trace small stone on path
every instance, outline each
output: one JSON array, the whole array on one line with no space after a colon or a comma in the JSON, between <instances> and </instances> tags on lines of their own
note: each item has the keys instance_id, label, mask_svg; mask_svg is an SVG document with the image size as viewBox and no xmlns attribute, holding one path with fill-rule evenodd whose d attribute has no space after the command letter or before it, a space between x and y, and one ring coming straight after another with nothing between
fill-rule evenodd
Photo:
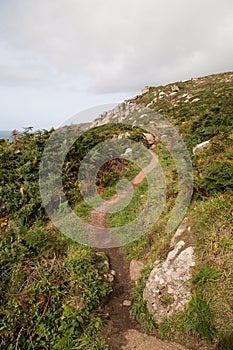
<instances>
[{"instance_id":1,"label":"small stone on path","mask_svg":"<svg viewBox=\"0 0 233 350\"><path fill-rule=\"evenodd\" d=\"M129 300L124 300L122 305L128 307L130 307L132 304L133 303Z\"/></svg>"}]
</instances>

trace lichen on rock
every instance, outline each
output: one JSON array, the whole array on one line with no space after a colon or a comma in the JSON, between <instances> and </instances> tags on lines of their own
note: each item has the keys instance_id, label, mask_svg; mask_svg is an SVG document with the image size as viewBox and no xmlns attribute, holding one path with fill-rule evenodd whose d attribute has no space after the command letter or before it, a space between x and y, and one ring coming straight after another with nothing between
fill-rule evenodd
<instances>
[{"instance_id":1,"label":"lichen on rock","mask_svg":"<svg viewBox=\"0 0 233 350\"><path fill-rule=\"evenodd\" d=\"M192 246L185 248L185 241L179 241L175 246L173 250L169 252L166 261L155 267L151 272L146 284L143 295L144 298L147 302L148 311L153 315L155 322L160 323L164 317L168 317L177 312L183 310L190 299L191 293L186 282L192 277L191 268L195 265L194 256L194 250Z\"/></svg>"}]
</instances>

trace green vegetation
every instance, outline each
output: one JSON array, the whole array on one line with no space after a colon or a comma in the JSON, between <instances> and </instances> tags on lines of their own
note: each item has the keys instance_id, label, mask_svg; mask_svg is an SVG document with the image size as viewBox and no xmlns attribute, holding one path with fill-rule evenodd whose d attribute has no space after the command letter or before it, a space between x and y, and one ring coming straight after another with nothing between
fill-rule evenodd
<instances>
[{"instance_id":1,"label":"green vegetation","mask_svg":"<svg viewBox=\"0 0 233 350\"><path fill-rule=\"evenodd\" d=\"M159 334L163 337L182 340L187 345L196 344L204 339L209 343L214 343L216 349L232 350L233 342L233 315L232 306L233 294L232 290L233 280L232 272L233 268L232 254L233 250L233 207L232 194L233 164L232 160L233 144L232 121L233 103L232 73L227 73L188 81L184 83L180 82L162 87L150 88L149 92L137 97L133 101L156 110L163 114L178 130L183 137L190 152L194 170L194 193L191 205L186 215L188 220L191 231L185 232L181 238L194 247L196 255L196 266L190 284L192 292L192 297L184 312L164 320L158 327ZM129 259L135 258L144 260L150 270L155 259L165 259L170 249L169 244L171 236L164 233L169 213L173 206L177 190L176 175L172 159L168 152L159 143L155 149L165 172L167 183L167 203L161 216L152 229L143 237L124 248ZM196 144L210 140L207 147L192 155L192 149ZM138 312L133 316L139 320L144 316L144 311L137 308ZM141 296L146 277L136 289L141 291ZM161 99L154 100L161 90L165 93ZM169 96L175 84L177 93ZM165 295L164 303L170 303Z\"/></svg>"},{"instance_id":2,"label":"green vegetation","mask_svg":"<svg viewBox=\"0 0 233 350\"><path fill-rule=\"evenodd\" d=\"M0 258L1 277L0 282L1 289L0 308L1 317L0 328L0 345L2 349L106 349L107 345L101 336L102 317L101 306L111 290L110 284L96 267L99 258L94 253L91 249L73 242L64 237L50 224L40 199L38 181L39 164L46 141L52 132L45 131L33 134L27 129L23 134L19 135L17 141L13 143L2 141L0 147L1 167L0 171L1 177L0 189L1 197L1 226L0 245L1 249ZM69 195L74 190L71 183Z\"/></svg>"},{"instance_id":3,"label":"green vegetation","mask_svg":"<svg viewBox=\"0 0 233 350\"><path fill-rule=\"evenodd\" d=\"M215 334L216 334L216 330L213 324L212 317L210 310L210 302L205 299L203 299L202 295L198 293L194 293L192 297L186 307L185 311L169 319L165 319L158 327L161 337L169 337L171 338L178 333L182 334L182 335L186 334L186 336L190 334L197 337L197 340L199 337L203 337L210 343L211 343Z\"/></svg>"},{"instance_id":4,"label":"green vegetation","mask_svg":"<svg viewBox=\"0 0 233 350\"><path fill-rule=\"evenodd\" d=\"M135 289L132 294L133 301L133 305L130 311L130 315L136 320L138 321L144 331L151 332L153 331L155 326L153 318L150 314L147 309L146 302L143 298L143 291L145 286L145 282L142 278L139 284ZM146 275L144 271L144 273L144 279Z\"/></svg>"},{"instance_id":5,"label":"green vegetation","mask_svg":"<svg viewBox=\"0 0 233 350\"><path fill-rule=\"evenodd\" d=\"M187 146L190 150L197 144L221 134L227 135L232 132L233 123L232 118L233 109L232 100L233 89L232 84L232 73L213 75L196 79L192 79L186 82L178 82L166 85L167 86L151 87L149 92L138 96L131 101L150 108L157 111L167 118L178 130L180 134L184 137ZM158 95L162 92L164 93L163 97ZM175 86L175 94L172 92Z\"/></svg>"},{"instance_id":6,"label":"green vegetation","mask_svg":"<svg viewBox=\"0 0 233 350\"><path fill-rule=\"evenodd\" d=\"M92 350L107 349L107 345L101 334L102 320L102 306L111 289L110 284L104 276L108 271L98 268L100 257L92 249L74 242L63 236L50 222L41 201L39 189L39 167L45 144L53 131L39 131L34 134L27 128L22 134L15 133L15 142L1 141L0 146L0 193L1 197L0 216L1 231L0 238L0 269L1 273L0 280L1 293L0 302L0 348L5 349L88 349ZM77 179L77 175L81 160L93 146L111 136L114 131L116 135L125 132L125 127L110 125L89 131L74 143L66 157L63 168L63 180L66 197L79 216L86 219L90 206L82 200ZM122 176L131 179L138 171L138 167L127 161L114 159L103 165L97 176L98 191L103 198L107 198L116 192L115 185ZM59 147L52 144L51 149L54 156L54 165L60 151ZM137 138L142 138L139 133L134 130L131 135L132 139ZM73 126L61 130L68 135L72 130Z\"/></svg>"},{"instance_id":7,"label":"green vegetation","mask_svg":"<svg viewBox=\"0 0 233 350\"><path fill-rule=\"evenodd\" d=\"M133 196L128 206L126 206L124 210L118 211L115 213L109 214L108 219L108 223L111 227L122 226L130 222L136 218L139 214L142 208L144 207L147 197L145 194L147 190L147 182L145 179L141 184L136 187L134 191ZM116 211L120 205L124 204L124 200L123 199L120 203L115 206Z\"/></svg>"},{"instance_id":8,"label":"green vegetation","mask_svg":"<svg viewBox=\"0 0 233 350\"><path fill-rule=\"evenodd\" d=\"M207 282L215 282L218 276L218 270L215 268L211 267L206 263L201 266L200 265L199 271L195 274L193 276L190 281L194 284L203 284Z\"/></svg>"},{"instance_id":9,"label":"green vegetation","mask_svg":"<svg viewBox=\"0 0 233 350\"><path fill-rule=\"evenodd\" d=\"M53 242L53 249L49 252L54 254L53 258L43 258L43 248L40 244L40 252L37 257L33 254L21 255L19 260L14 262L14 266L8 262L8 268L3 271L1 283L1 288L4 293L1 302L1 348L13 349L17 345L17 349L68 349L72 348L77 349L84 348L83 343L86 349L102 349L107 348L100 336L100 329L102 322L100 308L104 298L111 290L109 285L99 274L94 265L95 257L89 249L74 244L68 243L64 253L59 251L58 243ZM64 241L59 244L64 246ZM7 262L1 261L2 265Z\"/></svg>"},{"instance_id":10,"label":"green vegetation","mask_svg":"<svg viewBox=\"0 0 233 350\"><path fill-rule=\"evenodd\" d=\"M178 339L190 345L206 342L206 347L228 350L233 348L233 291L232 287L233 217L232 183L233 173L233 135L232 130L233 98L232 73L226 73L158 87L151 87L148 92L135 98L133 102L147 106L163 114L176 128L185 141L192 160L194 172L194 192L191 204L186 215L190 229L185 231L181 238L195 248L196 264L189 285L193 295L184 311L164 320L159 326L154 325L152 317L147 310L143 295L145 283L156 259L164 260L170 250L170 240L174 232L165 233L167 223L178 192L176 167L170 154L161 143L157 142L154 152L158 155L166 180L166 203L159 219L146 234L123 248L128 260L135 258L143 260L147 267L132 294L133 304L130 315L139 322L144 330L151 332L157 331L160 337ZM101 332L103 322L102 311L104 302L111 291L111 286L104 276L107 271L101 271L98 267L100 257L92 249L74 242L63 236L50 222L41 201L39 190L39 167L45 143L54 130L33 132L27 128L24 133L16 135L14 142L0 141L0 227L0 287L2 292L0 298L0 349L72 349L99 350L108 348ZM110 124L89 130L73 144L65 159L62 177L65 194L71 206L80 217L87 221L91 206L82 200L78 179L78 172L82 160L89 151L101 142L112 137L127 133L129 139L146 144L141 130L120 125ZM118 181L125 178L131 181L140 169L128 160L112 159L104 164L98 172L96 182L98 194L105 200L116 194ZM148 185L145 179L139 186L135 187L132 199L124 210L110 214L107 219L109 226L122 226L136 218L146 203ZM193 153L193 147L199 143L210 140L205 148ZM170 295L164 293L161 300L166 306L172 302ZM76 126L63 128L64 133L69 134ZM54 159L61 150L53 144ZM95 196L92 203L99 203ZM58 195L54 200L60 203Z\"/></svg>"}]
</instances>

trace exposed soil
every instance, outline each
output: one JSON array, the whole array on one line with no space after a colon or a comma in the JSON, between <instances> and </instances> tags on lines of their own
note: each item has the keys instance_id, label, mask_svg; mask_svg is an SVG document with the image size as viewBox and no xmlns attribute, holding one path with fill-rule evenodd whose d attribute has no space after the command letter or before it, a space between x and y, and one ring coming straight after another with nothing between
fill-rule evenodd
<instances>
[{"instance_id":1,"label":"exposed soil","mask_svg":"<svg viewBox=\"0 0 233 350\"><path fill-rule=\"evenodd\" d=\"M129 311L129 307L123 306L123 302L130 299L131 283L129 269L129 264L126 260L120 247L114 248L102 248L101 251L105 253L109 260L111 270L115 270L116 274L112 285L113 291L106 302L104 308L105 322L105 326L103 329L103 333L107 342L110 346L110 350L121 350L123 345L127 345L127 340L125 336L125 332L131 329L137 330L138 328L137 322L130 317ZM88 223L101 225L102 227L106 227L106 214L94 210L89 213Z\"/></svg>"},{"instance_id":2,"label":"exposed soil","mask_svg":"<svg viewBox=\"0 0 233 350\"><path fill-rule=\"evenodd\" d=\"M131 282L129 276L129 265L125 260L122 252L120 248L111 248L109 249L105 249L104 251L110 260L110 265L113 270L116 271L116 276L113 285L113 291L110 296L109 299L105 305L104 309L106 325L103 330L103 334L104 334L109 345L111 350L117 350L122 349L122 345L127 345L127 340L125 337L125 332L131 329L138 330L138 325L130 316L129 311L129 307L123 305L123 300L129 300L130 298Z\"/></svg>"},{"instance_id":3,"label":"exposed soil","mask_svg":"<svg viewBox=\"0 0 233 350\"><path fill-rule=\"evenodd\" d=\"M185 350L185 348L177 344L165 342L158 339L154 336L149 336L139 331L140 328L136 321L131 318L129 312L129 306L124 306L123 302L130 299L132 285L130 279L129 266L120 247L114 248L101 248L101 250L109 257L110 267L116 273L114 281L112 285L113 291L106 302L104 309L105 321L106 323L103 329L103 333L107 342L110 346L110 350L142 350L146 349L157 350ZM107 228L106 217L107 219L107 212L93 210L89 212L88 222L94 226ZM152 152L153 156L152 162L132 180L132 184L135 186L141 183L145 177L145 175L153 169L157 163L157 158ZM119 200L124 197L125 193L112 197L107 204L102 204L110 208ZM90 239L98 245L98 239L90 233ZM113 237L104 237L114 246Z\"/></svg>"},{"instance_id":4,"label":"exposed soil","mask_svg":"<svg viewBox=\"0 0 233 350\"><path fill-rule=\"evenodd\" d=\"M122 350L175 350L187 350L187 349L180 345L176 343L172 342L163 341L159 339L154 336L150 336L146 334L141 333L135 330L130 330L125 333L125 336L127 343L126 345L123 345Z\"/></svg>"}]
</instances>

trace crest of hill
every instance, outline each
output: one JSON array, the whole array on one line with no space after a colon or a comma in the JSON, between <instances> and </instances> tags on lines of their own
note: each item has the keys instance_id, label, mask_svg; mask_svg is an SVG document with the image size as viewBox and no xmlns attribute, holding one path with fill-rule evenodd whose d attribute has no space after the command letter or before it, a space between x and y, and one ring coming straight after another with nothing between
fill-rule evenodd
<instances>
[{"instance_id":1,"label":"crest of hill","mask_svg":"<svg viewBox=\"0 0 233 350\"><path fill-rule=\"evenodd\" d=\"M150 108L160 113L165 117L178 129L180 133L185 139L186 143L189 148L193 147L197 144L208 140L221 133L228 134L232 133L233 95L233 71L228 73L216 74L198 78L192 78L188 80L171 83L165 86L151 87L146 87L142 90L142 94L135 97L126 102L133 103Z\"/></svg>"},{"instance_id":2,"label":"crest of hill","mask_svg":"<svg viewBox=\"0 0 233 350\"><path fill-rule=\"evenodd\" d=\"M218 74L197 78L192 78L188 80L172 83L165 86L151 87L146 87L142 90L142 94L126 101L112 110L104 113L97 118L92 124L92 126L97 126L116 121L116 117L124 121L125 116L140 110L145 111L145 107L153 110L161 114L178 130L179 134L183 139L191 155L196 178L195 185L195 189L202 194L207 194L221 191L232 190L233 164L232 165L233 131L233 121L232 117L233 111L233 72Z\"/></svg>"}]
</instances>

